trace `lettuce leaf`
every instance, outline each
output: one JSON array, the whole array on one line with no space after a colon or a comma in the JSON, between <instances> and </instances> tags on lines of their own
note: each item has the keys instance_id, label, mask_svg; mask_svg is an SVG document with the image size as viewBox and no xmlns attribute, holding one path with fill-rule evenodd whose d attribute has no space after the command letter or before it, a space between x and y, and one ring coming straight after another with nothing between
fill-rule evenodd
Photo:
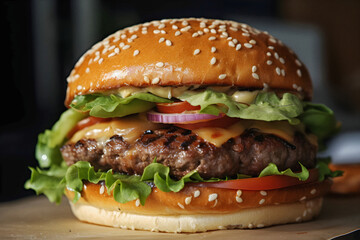
<instances>
[{"instance_id":1,"label":"lettuce leaf","mask_svg":"<svg viewBox=\"0 0 360 240\"><path fill-rule=\"evenodd\" d=\"M341 176L343 175L343 171L338 170L334 171L331 170L328 166L331 161L331 158L329 157L325 157L327 158L318 158L317 161L315 169L316 168L317 168L319 172L319 181L323 181L325 178L330 177L332 178Z\"/></svg>"},{"instance_id":2,"label":"lettuce leaf","mask_svg":"<svg viewBox=\"0 0 360 240\"><path fill-rule=\"evenodd\" d=\"M204 113L218 115L222 112L226 114L227 116L236 118L260 120L265 121L277 121L286 120L293 124L297 124L301 122L296 117L300 115L303 111L302 101L294 95L286 92L281 99L273 92L263 92L259 93L252 104L248 105L236 102L227 94L208 89L198 93L185 93L179 97L181 100L186 101L195 106L200 104L201 108L200 113Z\"/></svg>"},{"instance_id":3,"label":"lettuce leaf","mask_svg":"<svg viewBox=\"0 0 360 240\"><path fill-rule=\"evenodd\" d=\"M309 172L305 166L303 166L299 161L299 163L301 167L301 172L295 173L290 169L287 169L283 171L279 171L277 167L274 163L269 163L267 167L263 169L259 175L259 177L269 176L274 175L283 175L297 178L301 181L305 181L307 180L309 176Z\"/></svg>"},{"instance_id":4,"label":"lettuce leaf","mask_svg":"<svg viewBox=\"0 0 360 240\"><path fill-rule=\"evenodd\" d=\"M86 95L76 96L70 105L73 108L79 111L85 112L89 112L89 115L97 117L107 118L114 117L121 117L136 113L145 112L155 107L155 103L168 103L173 101L165 98L159 97L150 93L146 93L140 92L125 98L113 94L109 95L94 94Z\"/></svg>"},{"instance_id":5,"label":"lettuce leaf","mask_svg":"<svg viewBox=\"0 0 360 240\"><path fill-rule=\"evenodd\" d=\"M35 151L35 156L38 161L41 168L45 168L49 167L53 165L60 165L63 160L59 149L63 144L67 134L78 122L87 116L86 114L80 113L72 109L68 109L61 115L59 120L55 123L51 130L47 130L43 133L39 134L37 143Z\"/></svg>"},{"instance_id":6,"label":"lettuce leaf","mask_svg":"<svg viewBox=\"0 0 360 240\"><path fill-rule=\"evenodd\" d=\"M316 135L318 139L319 147L320 150L324 150L325 146L324 141L326 140L339 131L339 126L334 114L331 109L322 104L317 104L308 102L304 102L304 112L299 117L299 118L306 128L306 130Z\"/></svg>"}]
</instances>

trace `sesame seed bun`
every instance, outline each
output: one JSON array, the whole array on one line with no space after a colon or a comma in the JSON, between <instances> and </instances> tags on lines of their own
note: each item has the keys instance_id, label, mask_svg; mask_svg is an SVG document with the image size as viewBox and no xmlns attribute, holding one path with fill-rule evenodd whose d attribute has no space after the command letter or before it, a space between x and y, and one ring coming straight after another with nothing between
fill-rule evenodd
<instances>
[{"instance_id":1,"label":"sesame seed bun","mask_svg":"<svg viewBox=\"0 0 360 240\"><path fill-rule=\"evenodd\" d=\"M246 191L205 187L187 186L178 193L170 192L166 193L153 188L143 207L138 199L124 204L114 201L112 194L108 195L102 184L85 183L80 200L75 204L70 202L72 210L75 216L82 221L121 228L169 232L200 232L219 229L248 228L259 228L279 224L307 221L317 216L322 208L322 197L330 189L330 181L310 183L294 187L263 191ZM67 190L66 194L70 201L73 197L73 192Z\"/></svg>"},{"instance_id":2,"label":"sesame seed bun","mask_svg":"<svg viewBox=\"0 0 360 240\"><path fill-rule=\"evenodd\" d=\"M306 99L312 99L312 86L310 77L306 67L302 64L294 53L279 40L265 32L260 31L245 24L229 21L190 18L188 19L181 19L154 21L130 27L116 32L94 46L82 56L68 78L68 86L65 104L69 105L75 96L112 90L125 86L145 87L153 85L162 86L207 85L218 85L260 89L265 88L298 92Z\"/></svg>"}]
</instances>

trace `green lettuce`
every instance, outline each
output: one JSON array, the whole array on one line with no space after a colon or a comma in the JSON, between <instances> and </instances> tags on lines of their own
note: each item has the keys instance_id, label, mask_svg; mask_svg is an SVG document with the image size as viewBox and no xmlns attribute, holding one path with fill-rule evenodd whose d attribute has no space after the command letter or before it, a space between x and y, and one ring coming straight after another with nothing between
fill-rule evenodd
<instances>
[{"instance_id":1,"label":"green lettuce","mask_svg":"<svg viewBox=\"0 0 360 240\"><path fill-rule=\"evenodd\" d=\"M168 103L173 101L165 98L159 97L150 93L146 93L140 92L125 98L113 94L109 95L93 94L76 96L69 106L79 111L85 112L89 112L89 115L92 116L105 118L116 117L121 117L136 113L145 112L155 107L155 103Z\"/></svg>"},{"instance_id":2,"label":"green lettuce","mask_svg":"<svg viewBox=\"0 0 360 240\"><path fill-rule=\"evenodd\" d=\"M273 92L260 92L255 99L254 102L249 105L236 102L227 94L208 89L198 93L185 93L179 97L181 100L186 101L195 106L200 105L201 106L200 113L204 113L218 115L222 112L226 114L227 116L236 118L260 120L265 121L275 121L286 120L293 124L297 124L301 122L296 117L300 115L303 111L302 102L294 95L286 92L281 99Z\"/></svg>"},{"instance_id":3,"label":"green lettuce","mask_svg":"<svg viewBox=\"0 0 360 240\"><path fill-rule=\"evenodd\" d=\"M60 165L63 160L59 149L63 144L66 138L67 133L81 120L87 116L86 114L80 113L72 109L68 109L61 115L59 120L55 123L51 130L47 130L43 133L39 134L37 143L35 151L35 156L39 163L39 167L45 168L49 167L53 165Z\"/></svg>"},{"instance_id":4,"label":"green lettuce","mask_svg":"<svg viewBox=\"0 0 360 240\"><path fill-rule=\"evenodd\" d=\"M277 167L274 163L269 163L267 167L263 169L259 175L259 177L269 176L274 175L283 175L297 178L302 181L306 181L307 180L309 176L309 172L305 166L303 166L299 161L299 163L301 167L301 172L294 173L291 169L287 169L283 171L279 171Z\"/></svg>"}]
</instances>

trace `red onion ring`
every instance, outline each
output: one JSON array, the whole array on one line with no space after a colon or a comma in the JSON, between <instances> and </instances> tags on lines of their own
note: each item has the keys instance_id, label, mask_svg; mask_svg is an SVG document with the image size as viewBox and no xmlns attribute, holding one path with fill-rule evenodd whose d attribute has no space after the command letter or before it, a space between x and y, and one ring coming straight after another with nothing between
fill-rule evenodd
<instances>
[{"instance_id":1,"label":"red onion ring","mask_svg":"<svg viewBox=\"0 0 360 240\"><path fill-rule=\"evenodd\" d=\"M147 112L147 119L152 122L161 123L169 123L167 124L174 123L194 123L212 120L215 119L222 118L224 114L219 114L218 116L209 114L191 113L180 113L172 114L160 113L153 111L149 111L151 112Z\"/></svg>"}]
</instances>

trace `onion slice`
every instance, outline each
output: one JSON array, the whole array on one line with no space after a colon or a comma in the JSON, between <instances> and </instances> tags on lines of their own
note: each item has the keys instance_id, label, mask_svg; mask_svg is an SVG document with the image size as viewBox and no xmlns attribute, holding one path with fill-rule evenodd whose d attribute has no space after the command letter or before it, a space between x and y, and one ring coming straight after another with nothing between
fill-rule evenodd
<instances>
[{"instance_id":1,"label":"onion slice","mask_svg":"<svg viewBox=\"0 0 360 240\"><path fill-rule=\"evenodd\" d=\"M147 112L147 119L152 122L161 123L166 123L170 124L174 123L194 123L207 121L215 119L221 118L225 115L223 114L219 114L218 116L209 114L191 113L187 113L173 114L159 113L154 111L151 111Z\"/></svg>"}]
</instances>

